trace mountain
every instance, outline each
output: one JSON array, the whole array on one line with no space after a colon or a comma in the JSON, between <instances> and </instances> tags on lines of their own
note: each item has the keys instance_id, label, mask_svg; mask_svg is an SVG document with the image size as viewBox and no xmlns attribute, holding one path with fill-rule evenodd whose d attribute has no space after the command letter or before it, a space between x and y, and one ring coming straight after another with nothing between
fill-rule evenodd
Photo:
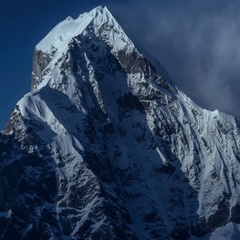
<instances>
[{"instance_id":1,"label":"mountain","mask_svg":"<svg viewBox=\"0 0 240 240\"><path fill-rule=\"evenodd\" d=\"M209 239L237 239L240 234L240 121L231 116L217 111L212 112L199 107L173 84L168 75L158 62L146 54L131 41L106 7L100 6L74 19L69 17L59 24L36 46L34 53L31 92L27 93L17 104L0 136L0 239L94 239L99 240L116 239L160 239L164 240Z\"/></svg>"}]
</instances>

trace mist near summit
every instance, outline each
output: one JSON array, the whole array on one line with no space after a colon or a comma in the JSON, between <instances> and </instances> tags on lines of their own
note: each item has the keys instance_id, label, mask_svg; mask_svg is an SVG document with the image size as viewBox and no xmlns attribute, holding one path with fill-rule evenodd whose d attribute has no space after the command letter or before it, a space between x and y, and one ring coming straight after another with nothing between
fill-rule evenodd
<instances>
[{"instance_id":1,"label":"mist near summit","mask_svg":"<svg viewBox=\"0 0 240 240\"><path fill-rule=\"evenodd\" d=\"M240 87L240 46L239 42L240 36L240 2L235 0L228 1L224 0L214 0L210 2L206 0L200 1L192 1L188 0L180 1L152 1L141 0L116 3L118 2L112 2L109 7L125 29L133 35L135 39L163 65L178 87L183 91L199 105L210 110L218 109L227 113L240 117L239 103Z\"/></svg>"}]
</instances>

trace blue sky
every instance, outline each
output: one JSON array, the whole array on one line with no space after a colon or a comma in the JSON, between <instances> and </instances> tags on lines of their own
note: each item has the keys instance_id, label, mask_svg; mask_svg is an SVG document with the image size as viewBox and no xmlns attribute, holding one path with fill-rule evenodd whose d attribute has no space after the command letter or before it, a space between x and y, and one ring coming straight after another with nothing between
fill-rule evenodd
<instances>
[{"instance_id":1,"label":"blue sky","mask_svg":"<svg viewBox=\"0 0 240 240\"><path fill-rule=\"evenodd\" d=\"M180 0L132 0L124 1L108 0L102 1L64 0L43 0L39 1L19 0L9 0L0 2L0 106L1 110L0 119L0 129L4 127L14 106L23 95L30 91L31 82L32 60L34 46L58 23L70 15L76 17L81 13L91 10L95 6L102 4L107 5L124 29L148 51L159 60L173 78L177 86L201 106L211 110L218 109L240 117L239 101L240 91L239 77L240 73L240 46L239 42L240 36L240 2L236 0Z\"/></svg>"}]
</instances>

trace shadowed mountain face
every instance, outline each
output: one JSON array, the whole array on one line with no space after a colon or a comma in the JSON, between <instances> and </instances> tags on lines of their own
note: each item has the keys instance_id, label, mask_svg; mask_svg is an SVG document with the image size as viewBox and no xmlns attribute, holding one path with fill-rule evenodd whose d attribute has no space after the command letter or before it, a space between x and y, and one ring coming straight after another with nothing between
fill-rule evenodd
<instances>
[{"instance_id":1,"label":"shadowed mountain face","mask_svg":"<svg viewBox=\"0 0 240 240\"><path fill-rule=\"evenodd\" d=\"M206 235L227 224L240 223L239 186L240 178L239 174L240 144L239 122L232 117L217 111L211 112L200 108L172 84L163 68L155 61L146 56L129 39L106 7L99 7L83 14L76 19L68 18L56 26L35 48L32 81L32 91L24 96L17 104L5 128L0 136L0 239L7 239L155 239L168 239L183 240L205 236L212 239L210 235Z\"/></svg>"}]
</instances>

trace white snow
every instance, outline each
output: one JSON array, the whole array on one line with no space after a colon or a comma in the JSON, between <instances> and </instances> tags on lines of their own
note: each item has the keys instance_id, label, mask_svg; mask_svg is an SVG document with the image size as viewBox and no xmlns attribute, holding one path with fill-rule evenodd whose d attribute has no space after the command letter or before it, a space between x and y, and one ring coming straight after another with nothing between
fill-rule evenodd
<instances>
[{"instance_id":1,"label":"white snow","mask_svg":"<svg viewBox=\"0 0 240 240\"><path fill-rule=\"evenodd\" d=\"M115 21L113 17L106 7L99 6L99 7L93 9L92 11L81 14L78 18L74 19L72 17L68 17L63 21L56 25L36 46L36 49L41 51L47 53L58 51L66 48L71 39L76 36L82 34L89 24L93 22L95 29L99 29L99 27L109 20L109 17L111 22L112 20L112 25L116 23L120 29L120 27ZM126 45L118 39L114 39L115 35L111 30L109 33L112 37L115 43L125 45L120 48L122 48Z\"/></svg>"},{"instance_id":2,"label":"white snow","mask_svg":"<svg viewBox=\"0 0 240 240\"><path fill-rule=\"evenodd\" d=\"M89 16L90 15L86 13L76 18L78 19L73 19L69 17L65 20L61 22L49 32L46 36L41 42L36 45L36 49L48 53L54 50L58 51L58 49L62 48L66 48L70 40L75 36L82 33L82 32L89 24L93 19L93 18Z\"/></svg>"}]
</instances>

